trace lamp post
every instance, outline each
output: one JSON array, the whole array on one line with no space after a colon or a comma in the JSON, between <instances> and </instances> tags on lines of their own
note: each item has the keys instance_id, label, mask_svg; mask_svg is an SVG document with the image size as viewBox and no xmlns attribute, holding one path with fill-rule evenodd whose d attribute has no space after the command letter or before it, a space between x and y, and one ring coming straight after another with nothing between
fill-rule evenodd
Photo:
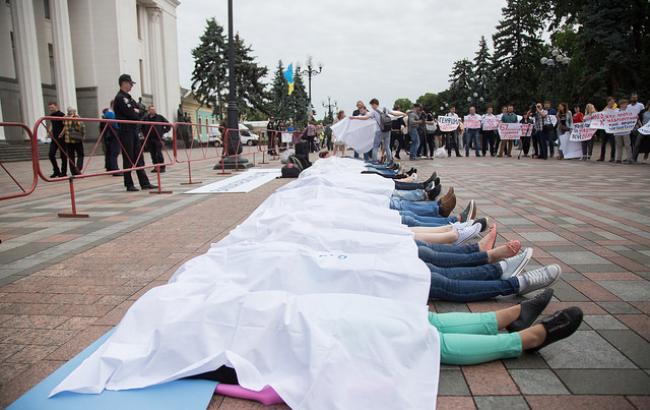
<instances>
[{"instance_id":1,"label":"lamp post","mask_svg":"<svg viewBox=\"0 0 650 410\"><path fill-rule=\"evenodd\" d=\"M236 78L235 51L233 31L233 0L228 0L228 71L229 87L227 117L227 127L224 146L225 153L220 162L215 165L212 169L229 169L248 168L252 166L247 159L239 156L242 151L239 130L239 115L236 92Z\"/></svg>"},{"instance_id":2,"label":"lamp post","mask_svg":"<svg viewBox=\"0 0 650 410\"><path fill-rule=\"evenodd\" d=\"M474 92L469 96L467 97L467 101L470 105L474 105L476 107L480 102L481 104L484 102L484 98L477 93L478 92Z\"/></svg>"},{"instance_id":3,"label":"lamp post","mask_svg":"<svg viewBox=\"0 0 650 410\"><path fill-rule=\"evenodd\" d=\"M571 62L571 58L565 55L562 51L557 48L553 48L551 52L551 56L547 57L543 57L540 59L540 63L551 71L552 83L549 91L555 96L556 84L556 68L560 68L565 67Z\"/></svg>"},{"instance_id":4,"label":"lamp post","mask_svg":"<svg viewBox=\"0 0 650 410\"><path fill-rule=\"evenodd\" d=\"M337 106L337 102L336 101L332 104L331 99L328 95L327 99L328 101L326 105L323 101L322 104L323 108L327 108L328 110L328 122L331 123L333 122L333 114L332 107L336 107Z\"/></svg>"},{"instance_id":5,"label":"lamp post","mask_svg":"<svg viewBox=\"0 0 650 410\"><path fill-rule=\"evenodd\" d=\"M309 106L310 110L312 106L312 78L322 73L323 65L322 63L318 63L318 67L313 66L312 57L309 57L306 66L307 68L302 70L301 73L308 76L308 88Z\"/></svg>"}]
</instances>

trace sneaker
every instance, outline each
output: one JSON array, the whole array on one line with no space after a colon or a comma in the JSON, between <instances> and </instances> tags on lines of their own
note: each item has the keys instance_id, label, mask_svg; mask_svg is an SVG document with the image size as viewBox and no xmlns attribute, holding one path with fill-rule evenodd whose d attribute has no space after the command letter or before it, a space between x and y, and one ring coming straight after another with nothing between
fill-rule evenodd
<instances>
[{"instance_id":1,"label":"sneaker","mask_svg":"<svg viewBox=\"0 0 650 410\"><path fill-rule=\"evenodd\" d=\"M518 275L525 267L532 257L533 253L533 248L528 247L518 254L512 257L499 262L502 268L502 272L501 279L504 280ZM505 267L503 266L505 263Z\"/></svg>"},{"instance_id":2,"label":"sneaker","mask_svg":"<svg viewBox=\"0 0 650 410\"><path fill-rule=\"evenodd\" d=\"M485 232L486 228L487 229L489 222L489 218L485 217L482 217L482 218L471 220L472 224L480 224L481 226L481 232Z\"/></svg>"},{"instance_id":3,"label":"sneaker","mask_svg":"<svg viewBox=\"0 0 650 410\"><path fill-rule=\"evenodd\" d=\"M461 222L465 222L471 219L474 219L470 216L473 214L475 215L474 210L475 204L473 200L470 200L470 201L464 210L460 213L459 217L459 221Z\"/></svg>"},{"instance_id":4,"label":"sneaker","mask_svg":"<svg viewBox=\"0 0 650 410\"><path fill-rule=\"evenodd\" d=\"M583 319L583 313L581 309L577 307L571 307L566 309L559 311L548 317L543 319L541 323L544 327L547 333L544 342L540 345L534 348L527 350L534 352L539 350L551 344L566 338L575 333L581 324Z\"/></svg>"},{"instance_id":5,"label":"sneaker","mask_svg":"<svg viewBox=\"0 0 650 410\"><path fill-rule=\"evenodd\" d=\"M454 245L461 245L473 238L477 236L480 232L480 225L473 225L461 229L457 229L459 236L457 240L455 241Z\"/></svg>"},{"instance_id":6,"label":"sneaker","mask_svg":"<svg viewBox=\"0 0 650 410\"><path fill-rule=\"evenodd\" d=\"M519 295L523 295L534 291L540 289L550 286L558 280L561 275L561 267L555 263L541 268L518 275L519 283L520 284Z\"/></svg>"},{"instance_id":7,"label":"sneaker","mask_svg":"<svg viewBox=\"0 0 650 410\"><path fill-rule=\"evenodd\" d=\"M553 288L548 288L531 299L526 299L520 303L520 307L521 311L519 317L505 328L510 332L517 332L525 329L531 326L537 318L549 304L552 298L554 292Z\"/></svg>"}]
</instances>

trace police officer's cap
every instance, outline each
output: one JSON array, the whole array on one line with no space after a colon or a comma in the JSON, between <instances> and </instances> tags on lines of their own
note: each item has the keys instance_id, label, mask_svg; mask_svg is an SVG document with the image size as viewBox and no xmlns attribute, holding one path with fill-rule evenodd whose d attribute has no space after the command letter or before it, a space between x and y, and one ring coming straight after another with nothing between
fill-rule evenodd
<instances>
[{"instance_id":1,"label":"police officer's cap","mask_svg":"<svg viewBox=\"0 0 650 410\"><path fill-rule=\"evenodd\" d=\"M121 74L119 78L119 82L120 86L123 82L128 82L132 84L135 84L135 80L134 82L129 74Z\"/></svg>"}]
</instances>

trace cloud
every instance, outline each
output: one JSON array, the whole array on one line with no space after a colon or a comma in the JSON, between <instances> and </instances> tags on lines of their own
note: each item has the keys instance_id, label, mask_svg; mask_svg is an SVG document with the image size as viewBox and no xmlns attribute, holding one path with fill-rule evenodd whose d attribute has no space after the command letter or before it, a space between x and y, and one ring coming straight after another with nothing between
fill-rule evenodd
<instances>
[{"instance_id":1,"label":"cloud","mask_svg":"<svg viewBox=\"0 0 650 410\"><path fill-rule=\"evenodd\" d=\"M323 73L312 80L313 104L321 116L324 111L321 102L327 100L327 96L338 102L339 108L350 112L358 99L368 100L376 96L383 105L391 105L396 98L403 97L414 99L426 92L442 91L448 87L448 77L453 61L464 58L473 58L482 34L490 40L506 0L466 0L462 1L412 0L397 3L381 0L372 2L338 1L279 0L273 1L247 0L234 3L234 28L252 47L259 62L269 67L271 74L280 58L285 63L304 63L308 55L324 65ZM207 19L214 16L221 25L227 26L227 1L217 2L213 0L185 0L177 7L180 75L181 86L190 86L193 66L191 51L198 43Z\"/></svg>"}]
</instances>

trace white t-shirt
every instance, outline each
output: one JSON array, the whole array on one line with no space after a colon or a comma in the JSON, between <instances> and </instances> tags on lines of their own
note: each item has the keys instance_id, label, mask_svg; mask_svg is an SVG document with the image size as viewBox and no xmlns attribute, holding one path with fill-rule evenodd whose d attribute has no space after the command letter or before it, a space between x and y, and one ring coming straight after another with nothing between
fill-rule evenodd
<instances>
[{"instance_id":1,"label":"white t-shirt","mask_svg":"<svg viewBox=\"0 0 650 410\"><path fill-rule=\"evenodd\" d=\"M626 109L627 112L631 112L638 116L639 114L645 107L643 103L638 102L635 104L628 104L627 108Z\"/></svg>"}]
</instances>

